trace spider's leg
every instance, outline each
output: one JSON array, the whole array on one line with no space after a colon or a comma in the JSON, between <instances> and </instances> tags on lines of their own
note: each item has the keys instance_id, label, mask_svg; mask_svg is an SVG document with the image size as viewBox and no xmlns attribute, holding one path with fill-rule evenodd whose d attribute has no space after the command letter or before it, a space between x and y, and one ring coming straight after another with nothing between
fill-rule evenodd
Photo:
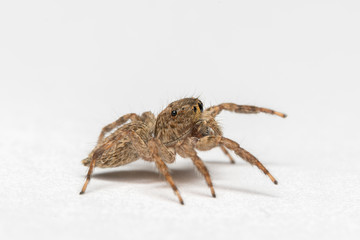
<instances>
[{"instance_id":1,"label":"spider's leg","mask_svg":"<svg viewBox=\"0 0 360 240\"><path fill-rule=\"evenodd\" d=\"M231 163L234 164L235 164L235 161L227 150L223 145L220 145L220 147L224 154L227 155L230 160Z\"/></svg>"},{"instance_id":2,"label":"spider's leg","mask_svg":"<svg viewBox=\"0 0 360 240\"><path fill-rule=\"evenodd\" d=\"M197 136L200 138L209 134L209 129L210 129L214 132L210 135L218 135L222 136L223 134L221 129L219 125L212 116L211 118L204 120L198 123L199 125L198 124L199 127L195 136ZM227 150L223 145L220 145L220 147L224 154L227 155L230 160L230 161L233 165L235 162L235 161Z\"/></svg>"},{"instance_id":3,"label":"spider's leg","mask_svg":"<svg viewBox=\"0 0 360 240\"><path fill-rule=\"evenodd\" d=\"M161 174L165 175L165 178L172 188L174 192L177 196L181 204L185 204L174 182L164 161L170 163L175 161L175 154L167 150L167 148L157 139L150 139L147 144L143 141L139 135L137 135L135 131L127 131L128 135L130 138L133 145L139 156L145 160L154 161L157 167Z\"/></svg>"},{"instance_id":4,"label":"spider's leg","mask_svg":"<svg viewBox=\"0 0 360 240\"><path fill-rule=\"evenodd\" d=\"M152 158L155 162L157 167L160 172L160 173L164 175L166 180L170 185L177 196L179 200L180 204L184 205L184 202L179 192L179 191L174 182L173 179L170 174L167 166L164 162L160 157L158 147L159 149L158 145L161 144L160 141L156 141L159 139L153 139L148 142L149 150L151 154Z\"/></svg>"},{"instance_id":5,"label":"spider's leg","mask_svg":"<svg viewBox=\"0 0 360 240\"><path fill-rule=\"evenodd\" d=\"M217 197L216 196L212 182L209 172L207 168L204 163L197 154L194 148L195 146L196 145L189 143L192 141L189 139L191 141L184 141L184 143L179 146L177 146L176 150L179 155L185 158L187 157L191 158L191 159L198 170L204 177L206 182L210 189L213 197Z\"/></svg>"},{"instance_id":6,"label":"spider's leg","mask_svg":"<svg viewBox=\"0 0 360 240\"><path fill-rule=\"evenodd\" d=\"M232 103L224 103L218 105L207 108L204 112L206 112L210 114L210 115L214 117L218 115L222 110L225 110L238 113L243 113L250 114L259 113L261 112L276 115L285 118L287 115L270 109L259 107L247 105L239 105Z\"/></svg>"},{"instance_id":7,"label":"spider's leg","mask_svg":"<svg viewBox=\"0 0 360 240\"><path fill-rule=\"evenodd\" d=\"M96 150L92 156L90 163L89 169L87 175L86 180L84 184L80 193L80 194L84 194L86 190L87 186L89 182L95 166L96 160L104 153L105 149L106 148L100 148Z\"/></svg>"},{"instance_id":8,"label":"spider's leg","mask_svg":"<svg viewBox=\"0 0 360 240\"><path fill-rule=\"evenodd\" d=\"M125 115L124 115L115 121L109 124L104 127L103 128L98 138L98 140L97 144L99 144L103 141L105 134L106 134L114 129L119 126L120 126L125 123L130 119L133 121L140 121L141 119L141 117L134 113L130 113Z\"/></svg>"},{"instance_id":9,"label":"spider's leg","mask_svg":"<svg viewBox=\"0 0 360 240\"><path fill-rule=\"evenodd\" d=\"M152 155L149 150L150 150L149 147L135 131L127 131L126 133L130 138L133 146L141 158L145 159L143 160L153 161ZM167 163L173 163L175 160L175 156L174 152L171 151L163 144L157 139L150 140L156 142L156 145L158 149L158 152L159 156L162 160L163 161Z\"/></svg>"},{"instance_id":10,"label":"spider's leg","mask_svg":"<svg viewBox=\"0 0 360 240\"><path fill-rule=\"evenodd\" d=\"M234 141L224 137L220 136L207 136L202 138L196 143L196 147L198 150L205 151L209 150L217 146L222 145L223 145L227 148L234 151L236 154L249 163L256 166L266 174L271 180L274 184L275 184L279 183L277 181L263 165L259 160L250 153L244 149L240 147L240 145Z\"/></svg>"}]
</instances>

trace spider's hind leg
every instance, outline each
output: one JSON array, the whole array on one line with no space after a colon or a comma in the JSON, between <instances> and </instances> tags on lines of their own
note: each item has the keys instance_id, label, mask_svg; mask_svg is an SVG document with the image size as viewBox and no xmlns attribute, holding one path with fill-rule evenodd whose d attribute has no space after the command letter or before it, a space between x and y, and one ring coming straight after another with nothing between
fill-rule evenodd
<instances>
[{"instance_id":1,"label":"spider's hind leg","mask_svg":"<svg viewBox=\"0 0 360 240\"><path fill-rule=\"evenodd\" d=\"M109 124L104 127L103 128L98 138L98 140L97 144L100 144L103 140L105 136L108 132L110 132L117 127L118 127L125 123L130 119L133 121L137 121L136 120L140 121L141 119L141 117L134 113L130 113L125 115L124 115L113 122Z\"/></svg>"},{"instance_id":2,"label":"spider's hind leg","mask_svg":"<svg viewBox=\"0 0 360 240\"><path fill-rule=\"evenodd\" d=\"M105 149L103 148L99 148L99 149L95 151L91 158L90 164L86 179L81 191L80 194L84 194L86 190L88 184L91 178L92 173L95 166L96 160L104 153Z\"/></svg>"}]
</instances>

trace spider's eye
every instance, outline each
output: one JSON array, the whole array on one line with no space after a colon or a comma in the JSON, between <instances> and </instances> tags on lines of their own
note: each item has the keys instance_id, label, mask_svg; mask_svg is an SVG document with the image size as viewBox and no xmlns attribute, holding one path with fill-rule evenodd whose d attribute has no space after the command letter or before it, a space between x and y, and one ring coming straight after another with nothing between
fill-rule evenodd
<instances>
[{"instance_id":1,"label":"spider's eye","mask_svg":"<svg viewBox=\"0 0 360 240\"><path fill-rule=\"evenodd\" d=\"M198 105L200 109L201 112L203 112L203 105L200 101L198 104Z\"/></svg>"},{"instance_id":2,"label":"spider's eye","mask_svg":"<svg viewBox=\"0 0 360 240\"><path fill-rule=\"evenodd\" d=\"M197 109L194 105L193 109L196 114Z\"/></svg>"},{"instance_id":3,"label":"spider's eye","mask_svg":"<svg viewBox=\"0 0 360 240\"><path fill-rule=\"evenodd\" d=\"M172 116L176 116L177 115L177 111L175 110L174 109L171 113Z\"/></svg>"}]
</instances>

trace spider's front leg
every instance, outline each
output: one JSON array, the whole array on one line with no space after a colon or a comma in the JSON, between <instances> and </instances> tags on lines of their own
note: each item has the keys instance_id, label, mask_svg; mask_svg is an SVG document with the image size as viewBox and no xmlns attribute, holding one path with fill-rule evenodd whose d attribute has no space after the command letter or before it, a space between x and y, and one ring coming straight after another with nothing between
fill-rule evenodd
<instances>
[{"instance_id":1,"label":"spider's front leg","mask_svg":"<svg viewBox=\"0 0 360 240\"><path fill-rule=\"evenodd\" d=\"M240 147L240 145L236 142L227 138L220 136L207 136L202 138L196 143L196 147L198 150L205 151L209 150L215 147L223 145L227 148L234 151L236 154L246 161L252 165L256 165L261 171L269 177L274 184L278 184L277 180L273 177L270 173L263 165L259 160L250 153L244 149Z\"/></svg>"},{"instance_id":2,"label":"spider's front leg","mask_svg":"<svg viewBox=\"0 0 360 240\"><path fill-rule=\"evenodd\" d=\"M222 110L225 110L238 113L252 114L259 113L261 112L276 115L285 118L287 117L287 115L270 109L259 107L248 105L239 105L232 103L223 103L218 105L207 108L204 112L209 114L213 117L217 116Z\"/></svg>"},{"instance_id":3,"label":"spider's front leg","mask_svg":"<svg viewBox=\"0 0 360 240\"><path fill-rule=\"evenodd\" d=\"M171 175L170 174L167 166L161 158L160 155L164 156L164 153L160 153L159 150L160 148L160 151L165 149L166 147L161 143L159 139L151 139L148 144L149 150L150 153L152 158L155 162L157 167L160 172L160 173L164 175L166 180L170 185L177 196L179 200L180 204L184 205L184 202L177 187L176 186L174 181ZM166 161L173 162L175 159L175 155L171 155L173 159L169 159Z\"/></svg>"},{"instance_id":4,"label":"spider's front leg","mask_svg":"<svg viewBox=\"0 0 360 240\"><path fill-rule=\"evenodd\" d=\"M194 148L196 144L197 138L188 138L181 144L176 147L176 150L178 154L184 158L190 157L197 169L205 178L205 180L211 191L212 196L216 198L216 196L209 172L207 168L204 163L197 154Z\"/></svg>"},{"instance_id":5,"label":"spider's front leg","mask_svg":"<svg viewBox=\"0 0 360 240\"><path fill-rule=\"evenodd\" d=\"M220 147L223 152L229 159L231 164L235 164L235 160L233 158L227 150L223 145L220 145Z\"/></svg>"}]
</instances>

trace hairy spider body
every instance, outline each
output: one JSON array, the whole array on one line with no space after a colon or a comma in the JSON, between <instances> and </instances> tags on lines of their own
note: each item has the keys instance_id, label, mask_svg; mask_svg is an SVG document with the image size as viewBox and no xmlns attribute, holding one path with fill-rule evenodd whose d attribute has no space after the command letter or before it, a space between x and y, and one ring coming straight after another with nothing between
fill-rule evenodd
<instances>
[{"instance_id":1,"label":"hairy spider body","mask_svg":"<svg viewBox=\"0 0 360 240\"><path fill-rule=\"evenodd\" d=\"M236 142L223 136L222 132L215 118L222 110L226 110L241 113L257 113L262 112L277 115L283 117L287 115L269 109L230 103L226 103L211 107L203 111L203 104L198 98L184 98L170 104L156 117L150 112L145 112L140 116L136 114L132 113L122 116L116 121L104 127L100 135L96 146L86 159L81 162L86 166L89 166L87 177L80 194L84 193L90 180L94 167L107 168L121 166L137 160L141 158L147 161L155 162L158 169L170 185L177 196L181 204L183 204L182 198L168 170L166 163L174 163L176 154L186 158L190 158L199 171L204 177L211 191L212 197L216 196L209 173L204 163L197 154L196 150L205 151L209 150L215 147L220 147L225 154L230 158L231 163L235 162L227 150L232 150L237 155L249 163L256 166L268 176L275 185L277 182L267 169L251 154L244 149ZM105 135L117 127L120 127L107 137ZM128 120L133 121L124 125Z\"/></svg>"},{"instance_id":2,"label":"hairy spider body","mask_svg":"<svg viewBox=\"0 0 360 240\"><path fill-rule=\"evenodd\" d=\"M85 166L89 166L92 159L97 152L104 150L104 152L96 159L95 163L95 167L106 168L116 167L128 164L139 159L140 157L134 145L132 144L131 139L126 133L132 131L138 135L142 141L146 143L152 138L150 129L146 124L141 121L136 121L127 124L118 129L109 136L103 142L99 143L89 155L88 158L84 159L82 162Z\"/></svg>"}]
</instances>

